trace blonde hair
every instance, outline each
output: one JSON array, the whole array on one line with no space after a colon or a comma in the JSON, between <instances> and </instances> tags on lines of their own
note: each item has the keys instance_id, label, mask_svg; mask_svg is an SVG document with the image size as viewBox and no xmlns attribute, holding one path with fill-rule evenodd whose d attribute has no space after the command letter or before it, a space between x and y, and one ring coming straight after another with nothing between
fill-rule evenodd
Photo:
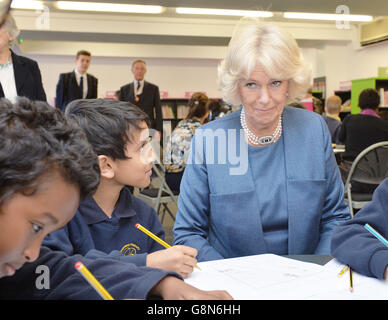
<instances>
[{"instance_id":1,"label":"blonde hair","mask_svg":"<svg viewBox=\"0 0 388 320\"><path fill-rule=\"evenodd\" d=\"M331 114L335 114L340 112L341 108L342 101L340 97L336 95L332 96L331 96L327 99L326 104L327 112Z\"/></svg>"},{"instance_id":2,"label":"blonde hair","mask_svg":"<svg viewBox=\"0 0 388 320\"><path fill-rule=\"evenodd\" d=\"M222 95L224 101L235 106L241 105L241 100L238 91L238 84L240 80L248 78L258 63L262 66L269 77L278 80L289 80L288 96L287 103L295 100L296 98L305 96L307 90L310 85L311 77L311 66L305 62L301 54L298 46L291 34L277 26L269 24L264 24L253 18L242 18L238 24L229 43L225 59L221 62L218 68L218 82Z\"/></svg>"},{"instance_id":3,"label":"blonde hair","mask_svg":"<svg viewBox=\"0 0 388 320\"><path fill-rule=\"evenodd\" d=\"M13 38L12 39L9 43L9 47L12 48L17 38L20 33L20 31L17 26L16 23L15 19L13 18L11 14L7 14L5 21L2 27L3 27L6 29L9 36Z\"/></svg>"}]
</instances>

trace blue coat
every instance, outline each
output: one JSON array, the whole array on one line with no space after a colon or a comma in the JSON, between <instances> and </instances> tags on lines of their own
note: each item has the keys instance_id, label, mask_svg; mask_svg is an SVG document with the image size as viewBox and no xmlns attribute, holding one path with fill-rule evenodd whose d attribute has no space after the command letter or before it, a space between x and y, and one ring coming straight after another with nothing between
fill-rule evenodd
<instances>
[{"instance_id":1,"label":"blue coat","mask_svg":"<svg viewBox=\"0 0 388 320\"><path fill-rule=\"evenodd\" d=\"M173 232L175 244L182 244L196 248L199 252L197 259L201 261L267 253L260 216L257 212L258 204L252 173L249 165L244 164L248 157L241 157L239 165L236 157L232 157L236 150L242 154L248 150L240 123L240 110L229 115L197 129L193 139L191 153L181 184L177 216ZM309 111L286 107L283 113L283 122L285 173L288 225L288 254L329 254L331 237L334 227L350 217L348 208L343 201L344 189L331 144L331 137L326 124L321 116ZM210 136L205 132L220 136L214 141L216 153L211 154L210 142L205 137ZM224 149L224 153L217 152ZM268 181L269 188L272 181Z\"/></svg>"},{"instance_id":2,"label":"blue coat","mask_svg":"<svg viewBox=\"0 0 388 320\"><path fill-rule=\"evenodd\" d=\"M388 265L388 248L363 227L367 223L370 225L385 238L388 239L388 177L379 186L374 192L372 201L366 205L356 214L354 218L338 226L333 233L332 246L332 255L343 263L348 264L356 271L365 275L383 279L385 270Z\"/></svg>"}]
</instances>

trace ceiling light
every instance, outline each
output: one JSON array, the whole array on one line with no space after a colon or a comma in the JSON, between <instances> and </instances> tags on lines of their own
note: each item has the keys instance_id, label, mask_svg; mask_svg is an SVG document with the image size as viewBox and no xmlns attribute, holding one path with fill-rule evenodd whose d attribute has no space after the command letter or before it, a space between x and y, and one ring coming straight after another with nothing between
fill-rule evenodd
<instances>
[{"instance_id":1,"label":"ceiling light","mask_svg":"<svg viewBox=\"0 0 388 320\"><path fill-rule=\"evenodd\" d=\"M84 2L70 1L57 1L57 6L59 9L66 10L89 11L111 12L134 13L143 13L156 14L160 13L164 11L164 7L160 6L142 5L123 4L109 3Z\"/></svg>"},{"instance_id":2,"label":"ceiling light","mask_svg":"<svg viewBox=\"0 0 388 320\"><path fill-rule=\"evenodd\" d=\"M305 19L318 20L341 21L348 21L365 22L372 21L373 17L372 16L364 15L360 15L338 14L331 14L313 13L291 12L286 12L283 14L284 18L293 19Z\"/></svg>"},{"instance_id":3,"label":"ceiling light","mask_svg":"<svg viewBox=\"0 0 388 320\"><path fill-rule=\"evenodd\" d=\"M13 0L11 6L12 9L26 9L39 10L43 10L43 3L42 1L28 0Z\"/></svg>"},{"instance_id":4,"label":"ceiling light","mask_svg":"<svg viewBox=\"0 0 388 320\"><path fill-rule=\"evenodd\" d=\"M263 17L272 17L274 13L267 11L257 11L239 10L217 9L195 8L187 8L179 7L181 8L176 8L176 13L181 14L192 14L215 15L238 16Z\"/></svg>"}]
</instances>

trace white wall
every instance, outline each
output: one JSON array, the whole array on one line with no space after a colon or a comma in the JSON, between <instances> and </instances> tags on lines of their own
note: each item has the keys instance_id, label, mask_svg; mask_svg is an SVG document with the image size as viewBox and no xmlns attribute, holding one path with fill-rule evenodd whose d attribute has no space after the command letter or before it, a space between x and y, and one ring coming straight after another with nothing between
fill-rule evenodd
<instances>
[{"instance_id":1,"label":"white wall","mask_svg":"<svg viewBox=\"0 0 388 320\"><path fill-rule=\"evenodd\" d=\"M190 91L199 91L206 92L209 97L216 98L222 97L217 86L217 69L220 59L179 59L157 58L146 58L147 70L146 79L151 82L159 86L160 91L168 91L168 96L174 98L181 98L185 96L185 92ZM133 59L118 57L92 57L91 65L88 71L99 79L99 84L98 93L99 97L104 97L106 91L117 90L123 85L128 83L133 80L130 68ZM49 102L52 103L55 96L56 85L60 73L72 71L74 67L74 57L69 56L26 54L26 56L30 57L38 62L41 70L44 88ZM316 49L301 49L306 60L311 63L313 71L313 76L316 76Z\"/></svg>"},{"instance_id":2,"label":"white wall","mask_svg":"<svg viewBox=\"0 0 388 320\"><path fill-rule=\"evenodd\" d=\"M349 63L351 67L349 69L349 79L355 79L372 77L376 77L378 74L378 67L388 67L388 41L380 43L371 46L363 47L353 50L353 54L349 58Z\"/></svg>"},{"instance_id":3,"label":"white wall","mask_svg":"<svg viewBox=\"0 0 388 320\"><path fill-rule=\"evenodd\" d=\"M335 90L339 89L339 82L354 79L377 76L377 67L382 66L388 66L387 54L388 50L388 43L384 43L373 46L362 48L354 47L353 43L341 44L330 43L316 48L302 48L302 53L306 60L311 63L313 77L326 76L327 95L332 95ZM158 85L161 91L168 91L169 97L177 98L184 97L186 91L204 91L211 97L215 98L221 96L217 86L217 67L220 59L170 58L150 58L146 58L148 69L145 79ZM130 66L134 58L124 57L101 57L93 56L89 72L99 78L99 97L104 97L106 91L117 90L123 85L132 81ZM38 62L41 70L44 86L49 101L51 104L55 96L55 88L60 73L71 71L74 67L74 57L68 55L24 54Z\"/></svg>"},{"instance_id":4,"label":"white wall","mask_svg":"<svg viewBox=\"0 0 388 320\"><path fill-rule=\"evenodd\" d=\"M174 98L184 97L186 91L204 91L211 97L216 98L221 97L216 84L218 59L164 59L150 58L146 59L147 65L147 70L146 79L151 82L159 86L160 91L168 91L168 96ZM98 94L100 98L105 96L106 91L117 90L122 86L134 80L130 70L133 59L126 58L98 57L92 57L91 65L88 72L96 76L99 80ZM74 57L67 56L41 55L29 54L27 56L37 61L40 67L44 86L48 100L51 104L55 96L56 85L60 73L73 71L74 65Z\"/></svg>"}]
</instances>

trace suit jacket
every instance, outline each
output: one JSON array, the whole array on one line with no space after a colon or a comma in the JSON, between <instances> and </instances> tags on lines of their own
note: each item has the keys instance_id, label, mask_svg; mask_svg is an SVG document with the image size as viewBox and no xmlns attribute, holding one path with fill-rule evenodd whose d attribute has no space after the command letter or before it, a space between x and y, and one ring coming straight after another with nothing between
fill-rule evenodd
<instances>
[{"instance_id":1,"label":"suit jacket","mask_svg":"<svg viewBox=\"0 0 388 320\"><path fill-rule=\"evenodd\" d=\"M72 72L60 74L59 80L56 87L56 106L64 111L67 104L73 100L82 99L80 88L78 84L76 78L75 73L73 70ZM98 79L93 76L94 75L87 74L87 78L88 90L87 94L86 99L93 99L97 98Z\"/></svg>"},{"instance_id":2,"label":"suit jacket","mask_svg":"<svg viewBox=\"0 0 388 320\"><path fill-rule=\"evenodd\" d=\"M182 179L178 204L178 210L174 227L174 243L190 246L198 250L198 261L212 260L265 253L268 253L259 211L260 201L256 193L254 177L248 158L248 148L240 122L240 110L209 123L196 130L191 147L191 154ZM326 124L320 115L306 110L286 107L283 114L284 168L278 168L286 187L286 204L288 220L288 254L330 254L330 243L333 229L342 222L350 218L349 209L344 202L344 188L331 145L331 138ZM240 155L240 165L244 170L238 168L235 154ZM270 189L272 181L267 181L262 184ZM215 146L215 152L211 145L212 141ZM221 148L217 150L218 142Z\"/></svg>"},{"instance_id":3,"label":"suit jacket","mask_svg":"<svg viewBox=\"0 0 388 320\"><path fill-rule=\"evenodd\" d=\"M16 88L18 96L23 96L33 100L46 101L46 95L43 87L41 75L39 67L36 61L16 54L11 50L12 60L13 65ZM4 97L4 91L0 83L0 98Z\"/></svg>"},{"instance_id":4,"label":"suit jacket","mask_svg":"<svg viewBox=\"0 0 388 320\"><path fill-rule=\"evenodd\" d=\"M155 85L144 80L144 85L142 94L139 96L139 100L137 103L135 99L134 88L134 84L133 82L121 87L120 90L119 100L129 102L139 107L149 116L151 123L152 128L162 132L163 122L161 108L160 95L158 86Z\"/></svg>"}]
</instances>

